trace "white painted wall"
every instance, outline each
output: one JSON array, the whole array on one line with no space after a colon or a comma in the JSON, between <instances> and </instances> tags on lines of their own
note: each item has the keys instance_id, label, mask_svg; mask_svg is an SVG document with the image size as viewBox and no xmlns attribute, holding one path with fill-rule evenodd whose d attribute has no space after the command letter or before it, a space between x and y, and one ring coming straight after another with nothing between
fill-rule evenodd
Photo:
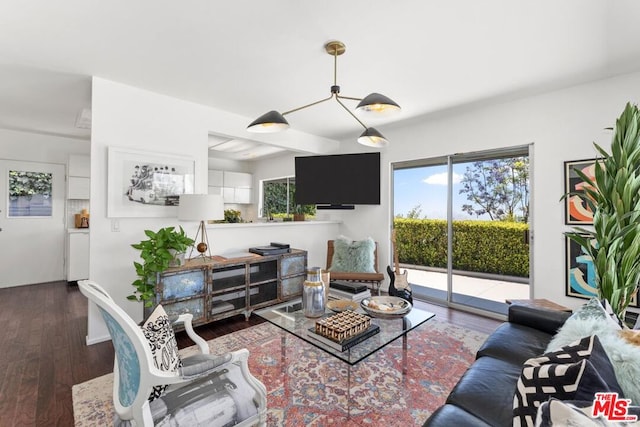
<instances>
[{"instance_id":1,"label":"white painted wall","mask_svg":"<svg viewBox=\"0 0 640 427\"><path fill-rule=\"evenodd\" d=\"M387 243L381 245L381 264L390 259L390 213L389 164L396 161L433 157L450 154L521 145L533 143L532 187L535 192L532 201L532 226L534 246L533 297L546 298L571 307L578 307L584 300L565 297L565 262L563 233L571 228L564 225L563 206L559 199L563 193L563 161L595 158L594 141L606 148L610 145L611 133L603 129L612 126L627 102L638 103L640 99L640 73L634 73L516 101L464 110L394 125L379 129L390 141L390 146L382 152L382 204L376 207L357 206L355 211L335 212L335 217L343 221L342 232L355 238L370 235L376 240ZM357 151L355 138L342 144L346 152Z\"/></svg>"},{"instance_id":2,"label":"white painted wall","mask_svg":"<svg viewBox=\"0 0 640 427\"><path fill-rule=\"evenodd\" d=\"M196 163L196 193L207 193L208 145L208 133L212 131L246 138L244 129L251 119L99 78L94 78L92 88L91 187L91 219L90 278L101 284L135 321L142 320L142 305L125 299L133 290L131 283L136 278L132 262L138 259L138 252L129 246L145 238L143 230L182 225L189 234L195 236L198 223L179 223L176 218L117 218L120 232L111 232L113 219L107 217L108 147L113 146L193 157ZM275 228L262 228L251 231L230 228L212 232L210 236L215 253L230 252L285 239L304 249L312 248L314 240L311 233L279 231ZM305 149L323 151L337 146L338 142L297 132L277 140L271 135L268 142L285 146L301 141ZM107 331L95 307L90 306L88 320L88 343L96 342L107 338ZM337 224L329 224L316 229L323 234L322 227L337 228ZM264 138L260 135L254 139Z\"/></svg>"},{"instance_id":3,"label":"white painted wall","mask_svg":"<svg viewBox=\"0 0 640 427\"><path fill-rule=\"evenodd\" d=\"M0 158L14 160L41 162L62 164L67 165L69 154L89 154L90 150L90 142L87 140L82 140L29 132L0 129Z\"/></svg>"}]
</instances>

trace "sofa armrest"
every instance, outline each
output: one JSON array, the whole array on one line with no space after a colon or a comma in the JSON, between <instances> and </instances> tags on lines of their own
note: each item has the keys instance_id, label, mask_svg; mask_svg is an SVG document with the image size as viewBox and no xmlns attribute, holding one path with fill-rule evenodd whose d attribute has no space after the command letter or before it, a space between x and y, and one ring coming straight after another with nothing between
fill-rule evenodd
<instances>
[{"instance_id":1,"label":"sofa armrest","mask_svg":"<svg viewBox=\"0 0 640 427\"><path fill-rule=\"evenodd\" d=\"M533 328L554 335L572 313L566 312L536 308L514 304L509 306L508 315L508 321L514 323Z\"/></svg>"}]
</instances>

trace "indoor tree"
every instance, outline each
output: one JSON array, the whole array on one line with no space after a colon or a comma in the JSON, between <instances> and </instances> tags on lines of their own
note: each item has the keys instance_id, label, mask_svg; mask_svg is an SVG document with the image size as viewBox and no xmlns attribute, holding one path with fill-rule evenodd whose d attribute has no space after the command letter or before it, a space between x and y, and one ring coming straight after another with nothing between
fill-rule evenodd
<instances>
[{"instance_id":1,"label":"indoor tree","mask_svg":"<svg viewBox=\"0 0 640 427\"><path fill-rule=\"evenodd\" d=\"M621 116L617 119L611 145L611 154L594 142L594 145L600 156L597 160L594 177L590 177L579 170L575 171L585 183L581 191L565 195L578 194L582 196L593 212L593 230L577 227L566 235L581 246L592 258L596 275L596 284L599 298L607 299L618 316L622 319L627 308L636 292L640 278L640 113L636 105L627 104Z\"/></svg>"}]
</instances>

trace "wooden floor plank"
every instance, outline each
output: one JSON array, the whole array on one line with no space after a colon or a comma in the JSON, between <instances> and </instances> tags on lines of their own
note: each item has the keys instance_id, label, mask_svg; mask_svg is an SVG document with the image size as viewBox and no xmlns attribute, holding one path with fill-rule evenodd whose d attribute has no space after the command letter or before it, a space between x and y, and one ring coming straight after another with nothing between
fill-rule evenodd
<instances>
[{"instance_id":1,"label":"wooden floor plank","mask_svg":"<svg viewBox=\"0 0 640 427\"><path fill-rule=\"evenodd\" d=\"M76 286L69 286L65 281L52 283L0 289L0 323L4 326L0 331L0 389L0 427L29 426L73 426L73 415L71 395L71 386L113 371L114 355L111 343L107 342L86 346L87 324L87 301ZM489 333L501 323L495 320L417 301L415 306L434 312L439 319L466 328ZM253 314L247 322L242 314L232 318L197 327L196 332L208 340L264 322ZM176 335L180 348L193 344L183 331Z\"/></svg>"}]
</instances>

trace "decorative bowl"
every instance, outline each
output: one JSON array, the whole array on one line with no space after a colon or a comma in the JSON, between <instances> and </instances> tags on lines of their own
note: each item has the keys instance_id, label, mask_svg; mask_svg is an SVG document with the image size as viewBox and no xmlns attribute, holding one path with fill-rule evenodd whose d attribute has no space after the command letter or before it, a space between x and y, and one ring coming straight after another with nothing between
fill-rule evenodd
<instances>
[{"instance_id":1,"label":"decorative bowl","mask_svg":"<svg viewBox=\"0 0 640 427\"><path fill-rule=\"evenodd\" d=\"M364 311L372 317L385 318L399 318L403 317L411 311L412 307L411 303L399 297L387 296L373 296L363 299L360 304L360 305Z\"/></svg>"},{"instance_id":2,"label":"decorative bowl","mask_svg":"<svg viewBox=\"0 0 640 427\"><path fill-rule=\"evenodd\" d=\"M358 302L340 299L338 300L331 300L327 302L327 308L336 313L341 312L346 310L350 310L355 311L358 307Z\"/></svg>"}]
</instances>

